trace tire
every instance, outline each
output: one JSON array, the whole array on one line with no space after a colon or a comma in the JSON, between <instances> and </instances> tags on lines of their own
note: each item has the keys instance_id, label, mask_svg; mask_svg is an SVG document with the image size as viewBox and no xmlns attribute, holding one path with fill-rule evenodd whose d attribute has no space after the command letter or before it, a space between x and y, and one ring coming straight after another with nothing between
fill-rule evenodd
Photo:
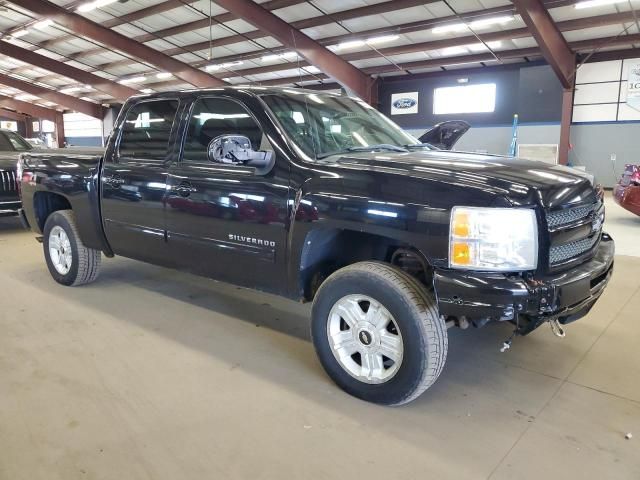
<instances>
[{"instance_id":1,"label":"tire","mask_svg":"<svg viewBox=\"0 0 640 480\"><path fill-rule=\"evenodd\" d=\"M336 384L348 393L363 400L383 405L394 406L408 403L415 399L435 382L444 367L448 346L447 328L437 309L433 295L416 280L399 268L380 262L360 262L336 271L322 284L315 297L312 310L311 336L320 361L326 372ZM371 305L375 307L370 318L369 313Z\"/></svg>"},{"instance_id":2,"label":"tire","mask_svg":"<svg viewBox=\"0 0 640 480\"><path fill-rule=\"evenodd\" d=\"M50 273L56 282L66 286L77 286L93 282L98 276L101 263L101 251L86 247L82 242L78 233L74 213L70 210L60 210L53 213L47 218L43 232L44 237L43 242L45 259ZM68 244L64 250L64 254L58 253L58 258L53 258L52 248L61 243L60 238L64 239L65 234L68 241L63 243ZM70 254L69 261L65 263L60 261L60 257Z\"/></svg>"}]
</instances>

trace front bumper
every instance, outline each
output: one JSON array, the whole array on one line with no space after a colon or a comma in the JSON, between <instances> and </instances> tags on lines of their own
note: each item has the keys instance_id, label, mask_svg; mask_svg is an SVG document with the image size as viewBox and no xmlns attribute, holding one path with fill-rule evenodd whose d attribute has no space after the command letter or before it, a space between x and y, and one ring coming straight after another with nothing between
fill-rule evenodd
<instances>
[{"instance_id":1,"label":"front bumper","mask_svg":"<svg viewBox=\"0 0 640 480\"><path fill-rule=\"evenodd\" d=\"M20 208L21 208L21 204L20 200L16 200L10 199L12 200L0 200L0 217L17 215Z\"/></svg>"},{"instance_id":2,"label":"front bumper","mask_svg":"<svg viewBox=\"0 0 640 480\"><path fill-rule=\"evenodd\" d=\"M608 234L604 233L596 254L591 260L569 270L542 277L523 278L519 275L515 275L447 270L436 271L434 275L434 285L440 313L446 317L464 317L477 325L492 321L511 321L517 324L520 335L528 333L547 320L556 319L563 325L585 316L603 292L612 274L615 248L613 240Z\"/></svg>"}]
</instances>

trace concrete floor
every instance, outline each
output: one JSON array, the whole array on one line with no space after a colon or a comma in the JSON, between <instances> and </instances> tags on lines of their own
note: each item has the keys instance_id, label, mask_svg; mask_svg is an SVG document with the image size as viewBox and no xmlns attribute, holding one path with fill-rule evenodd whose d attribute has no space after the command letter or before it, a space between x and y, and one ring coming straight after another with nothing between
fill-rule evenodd
<instances>
[{"instance_id":1,"label":"concrete floor","mask_svg":"<svg viewBox=\"0 0 640 480\"><path fill-rule=\"evenodd\" d=\"M568 327L566 339L554 338L546 326L525 338L517 338L511 351L501 355L497 349L510 331L504 324L478 330L450 331L449 360L439 381L416 402L401 408L381 408L349 397L334 386L320 368L307 335L309 307L124 259L106 260L99 282L83 288L62 288L51 280L42 259L41 246L13 220L0 219L0 480L145 479L319 479L354 478L415 479L638 479L640 470L640 257L618 256L615 275L603 297L588 317ZM607 229L636 228L628 237L638 239L640 223L623 216L623 225L610 213ZM636 436L626 441L627 431Z\"/></svg>"}]
</instances>

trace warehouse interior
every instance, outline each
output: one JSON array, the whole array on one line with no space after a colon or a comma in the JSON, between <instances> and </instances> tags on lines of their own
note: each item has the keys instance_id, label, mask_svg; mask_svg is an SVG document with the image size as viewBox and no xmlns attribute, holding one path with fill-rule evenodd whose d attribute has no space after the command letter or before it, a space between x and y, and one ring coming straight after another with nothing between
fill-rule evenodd
<instances>
[{"instance_id":1,"label":"warehouse interior","mask_svg":"<svg viewBox=\"0 0 640 480\"><path fill-rule=\"evenodd\" d=\"M503 479L640 479L640 324L640 161L637 147L640 130L640 0L0 0L0 253L0 435L0 480L345 478L352 475L372 478ZM516 156L589 179L605 208L604 229L615 241L614 268L604 292L585 317L566 325L561 336L551 320L525 336L515 335L511 322L447 322L448 361L439 380L412 403L392 408L362 401L337 388L316 358L310 328L314 302L301 302L129 258L103 255L99 279L88 285L70 288L52 281L43 258L43 235L28 219L24 185L47 185L47 176L23 178L21 152L47 164L49 155L64 152L79 161L67 163L69 180L82 162L111 145L125 121L127 99L201 91L280 92L355 98L416 139L443 122L466 122L467 129L441 161L454 168L476 153L488 162L510 162ZM309 226L324 221L323 211L309 214ZM512 184L526 183L514 162ZM480 169L463 175L485 179ZM377 215L397 215L377 208Z\"/></svg>"}]
</instances>

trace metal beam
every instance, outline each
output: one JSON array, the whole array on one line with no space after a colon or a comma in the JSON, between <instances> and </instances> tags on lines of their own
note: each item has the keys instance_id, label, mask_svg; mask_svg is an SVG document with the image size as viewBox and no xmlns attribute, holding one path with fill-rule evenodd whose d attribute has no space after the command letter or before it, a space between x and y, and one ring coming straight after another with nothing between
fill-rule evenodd
<instances>
[{"instance_id":1,"label":"metal beam","mask_svg":"<svg viewBox=\"0 0 640 480\"><path fill-rule=\"evenodd\" d=\"M89 85L94 88L110 95L120 101L124 101L131 96L139 93L138 91L104 78L63 63L45 56L20 47L11 43L0 40L0 53L29 64L69 78L81 83Z\"/></svg>"},{"instance_id":2,"label":"metal beam","mask_svg":"<svg viewBox=\"0 0 640 480\"><path fill-rule=\"evenodd\" d=\"M240 17L244 20L263 30L286 46L296 51L303 57L322 71L326 72L365 101L370 102L374 101L375 81L355 67L292 26L272 13L250 0L216 0L217 4Z\"/></svg>"},{"instance_id":3,"label":"metal beam","mask_svg":"<svg viewBox=\"0 0 640 480\"><path fill-rule=\"evenodd\" d=\"M0 73L0 84L17 89L38 97L55 103L65 108L79 112L95 118L102 119L103 115L103 109L101 105L86 101L73 96L68 95L31 83Z\"/></svg>"},{"instance_id":4,"label":"metal beam","mask_svg":"<svg viewBox=\"0 0 640 480\"><path fill-rule=\"evenodd\" d=\"M145 45L138 43L123 35L91 21L75 13L70 12L46 0L12 0L13 3L32 12L39 18L49 18L80 36L87 37L153 65L162 70L168 72L197 87L217 87L227 85L223 81L187 64L166 55Z\"/></svg>"},{"instance_id":5,"label":"metal beam","mask_svg":"<svg viewBox=\"0 0 640 480\"><path fill-rule=\"evenodd\" d=\"M569 47L565 39L551 17L548 11L540 0L512 0L518 12L525 23L541 49L545 58L555 72L563 87L566 89L572 88L573 84L572 76L575 69L575 55Z\"/></svg>"},{"instance_id":6,"label":"metal beam","mask_svg":"<svg viewBox=\"0 0 640 480\"><path fill-rule=\"evenodd\" d=\"M570 130L572 119L574 92L574 88L563 90L561 117L561 124L558 157L558 162L563 165L568 164L568 159L570 147Z\"/></svg>"},{"instance_id":7,"label":"metal beam","mask_svg":"<svg viewBox=\"0 0 640 480\"><path fill-rule=\"evenodd\" d=\"M26 115L21 114L4 108L0 108L0 118L6 118L17 121L22 121L26 122L29 117Z\"/></svg>"},{"instance_id":8,"label":"metal beam","mask_svg":"<svg viewBox=\"0 0 640 480\"><path fill-rule=\"evenodd\" d=\"M472 34L467 36L409 44L350 53L341 56L344 60L353 61L377 58L381 55L387 57L397 55L435 50L478 43L478 39ZM634 14L640 15L640 11L609 14L564 21L556 24L561 31L572 31L629 22L633 22ZM298 67L309 67L309 62L300 62L279 64L235 71L235 76L254 75L265 73L271 73ZM531 34L527 28L512 29L478 35L484 42L500 41L530 37ZM216 58L217 63L230 63L240 60L252 59L264 55L264 50L247 54L233 55ZM621 36L607 40L611 46L636 43L635 34ZM594 42L600 45L604 43L605 39L596 39L571 44L576 50L593 48ZM427 20L419 30L415 24L406 24L414 31L419 31L431 28L436 25L435 20ZM373 35L372 31L360 32L360 38ZM454 62L460 57L454 56L441 60ZM390 63L381 67L390 67L390 71L398 70ZM174 82L153 82L164 85L170 85ZM332 37L332 44L340 38ZM498 58L504 51L497 51ZM325 43L324 39L318 42ZM366 73L369 69L363 69Z\"/></svg>"},{"instance_id":9,"label":"metal beam","mask_svg":"<svg viewBox=\"0 0 640 480\"><path fill-rule=\"evenodd\" d=\"M51 109L27 102L21 101L4 95L0 95L0 108L7 108L38 118L49 120L55 122L58 114L61 113Z\"/></svg>"}]
</instances>

